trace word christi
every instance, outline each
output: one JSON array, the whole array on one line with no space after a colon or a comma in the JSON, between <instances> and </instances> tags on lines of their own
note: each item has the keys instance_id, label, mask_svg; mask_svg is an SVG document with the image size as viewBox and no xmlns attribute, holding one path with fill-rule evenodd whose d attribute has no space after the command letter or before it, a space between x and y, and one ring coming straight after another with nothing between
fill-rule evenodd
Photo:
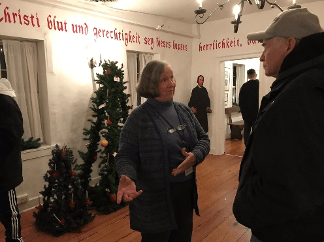
<instances>
[{"instance_id":1,"label":"word christi","mask_svg":"<svg viewBox=\"0 0 324 242\"><path fill-rule=\"evenodd\" d=\"M0 15L0 22L18 24L28 26L36 27L40 27L40 22L37 13L33 14L25 14L21 13L20 8L17 12L13 12L9 11L9 7L7 6L6 6L3 11L3 15ZM1 3L0 3L1 6L3 4Z\"/></svg>"}]
</instances>

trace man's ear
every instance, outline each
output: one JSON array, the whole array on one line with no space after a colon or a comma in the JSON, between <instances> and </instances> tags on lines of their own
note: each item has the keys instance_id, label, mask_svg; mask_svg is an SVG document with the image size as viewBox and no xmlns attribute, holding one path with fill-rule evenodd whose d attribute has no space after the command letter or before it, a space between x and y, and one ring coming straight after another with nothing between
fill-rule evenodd
<instances>
[{"instance_id":1,"label":"man's ear","mask_svg":"<svg viewBox=\"0 0 324 242\"><path fill-rule=\"evenodd\" d=\"M287 41L287 53L288 51L287 55L288 54L295 48L297 43L296 39L292 37L288 37L286 41Z\"/></svg>"}]
</instances>

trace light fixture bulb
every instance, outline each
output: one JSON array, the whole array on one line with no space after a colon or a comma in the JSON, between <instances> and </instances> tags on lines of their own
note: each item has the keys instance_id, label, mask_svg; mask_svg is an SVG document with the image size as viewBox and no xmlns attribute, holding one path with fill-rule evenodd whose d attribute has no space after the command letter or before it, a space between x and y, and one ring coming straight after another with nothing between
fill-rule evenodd
<instances>
[{"instance_id":1,"label":"light fixture bulb","mask_svg":"<svg viewBox=\"0 0 324 242\"><path fill-rule=\"evenodd\" d=\"M265 0L255 0L255 3L259 9L263 9L265 4Z\"/></svg>"},{"instance_id":2,"label":"light fixture bulb","mask_svg":"<svg viewBox=\"0 0 324 242\"><path fill-rule=\"evenodd\" d=\"M238 14L239 15L241 9L239 5L237 3L233 8L233 12L235 16L235 20L239 19L238 18Z\"/></svg>"},{"instance_id":3,"label":"light fixture bulb","mask_svg":"<svg viewBox=\"0 0 324 242\"><path fill-rule=\"evenodd\" d=\"M301 8L301 6L296 4L296 0L293 0L293 4L287 8L290 9L296 9Z\"/></svg>"},{"instance_id":4,"label":"light fixture bulb","mask_svg":"<svg viewBox=\"0 0 324 242\"><path fill-rule=\"evenodd\" d=\"M197 0L198 4L199 2L199 7L202 8L202 1L204 0Z\"/></svg>"}]
</instances>

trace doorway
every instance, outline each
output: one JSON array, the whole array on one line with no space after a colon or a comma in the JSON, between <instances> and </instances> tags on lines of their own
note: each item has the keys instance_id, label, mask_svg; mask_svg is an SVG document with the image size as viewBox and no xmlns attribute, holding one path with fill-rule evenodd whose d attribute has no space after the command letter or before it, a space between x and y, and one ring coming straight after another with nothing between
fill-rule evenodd
<instances>
[{"instance_id":1,"label":"doorway","mask_svg":"<svg viewBox=\"0 0 324 242\"><path fill-rule=\"evenodd\" d=\"M247 80L247 76L246 71L249 69L254 69L259 77L260 62L259 58L250 58L248 59L232 60L224 61L225 91L225 102L224 107L226 115L225 116L225 139L230 141L231 135L231 131L230 126L228 123L238 122L242 122L242 116L239 110L239 93L242 86ZM237 106L238 111L234 112L229 115L226 109L230 109Z\"/></svg>"}]
</instances>

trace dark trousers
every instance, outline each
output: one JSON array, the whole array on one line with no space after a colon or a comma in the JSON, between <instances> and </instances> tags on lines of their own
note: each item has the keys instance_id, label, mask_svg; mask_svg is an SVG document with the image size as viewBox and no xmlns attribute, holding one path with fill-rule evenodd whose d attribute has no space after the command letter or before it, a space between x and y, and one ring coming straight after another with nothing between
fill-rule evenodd
<instances>
[{"instance_id":1,"label":"dark trousers","mask_svg":"<svg viewBox=\"0 0 324 242\"><path fill-rule=\"evenodd\" d=\"M16 194L15 189L13 189L9 191L1 191L0 189L0 220L3 225L4 225L5 229L6 242L14 242L23 241L21 235L21 227L20 214L18 208Z\"/></svg>"},{"instance_id":2,"label":"dark trousers","mask_svg":"<svg viewBox=\"0 0 324 242\"><path fill-rule=\"evenodd\" d=\"M244 121L244 144L246 145L248 141L248 139L250 135L252 129L253 123L252 121Z\"/></svg>"},{"instance_id":3,"label":"dark trousers","mask_svg":"<svg viewBox=\"0 0 324 242\"><path fill-rule=\"evenodd\" d=\"M142 242L190 242L192 234L193 226L193 198L194 180L190 178L190 180L182 182L171 182L171 194L173 209L175 216L176 222L178 227L177 230L167 231L159 233L141 233L142 237Z\"/></svg>"}]
</instances>

